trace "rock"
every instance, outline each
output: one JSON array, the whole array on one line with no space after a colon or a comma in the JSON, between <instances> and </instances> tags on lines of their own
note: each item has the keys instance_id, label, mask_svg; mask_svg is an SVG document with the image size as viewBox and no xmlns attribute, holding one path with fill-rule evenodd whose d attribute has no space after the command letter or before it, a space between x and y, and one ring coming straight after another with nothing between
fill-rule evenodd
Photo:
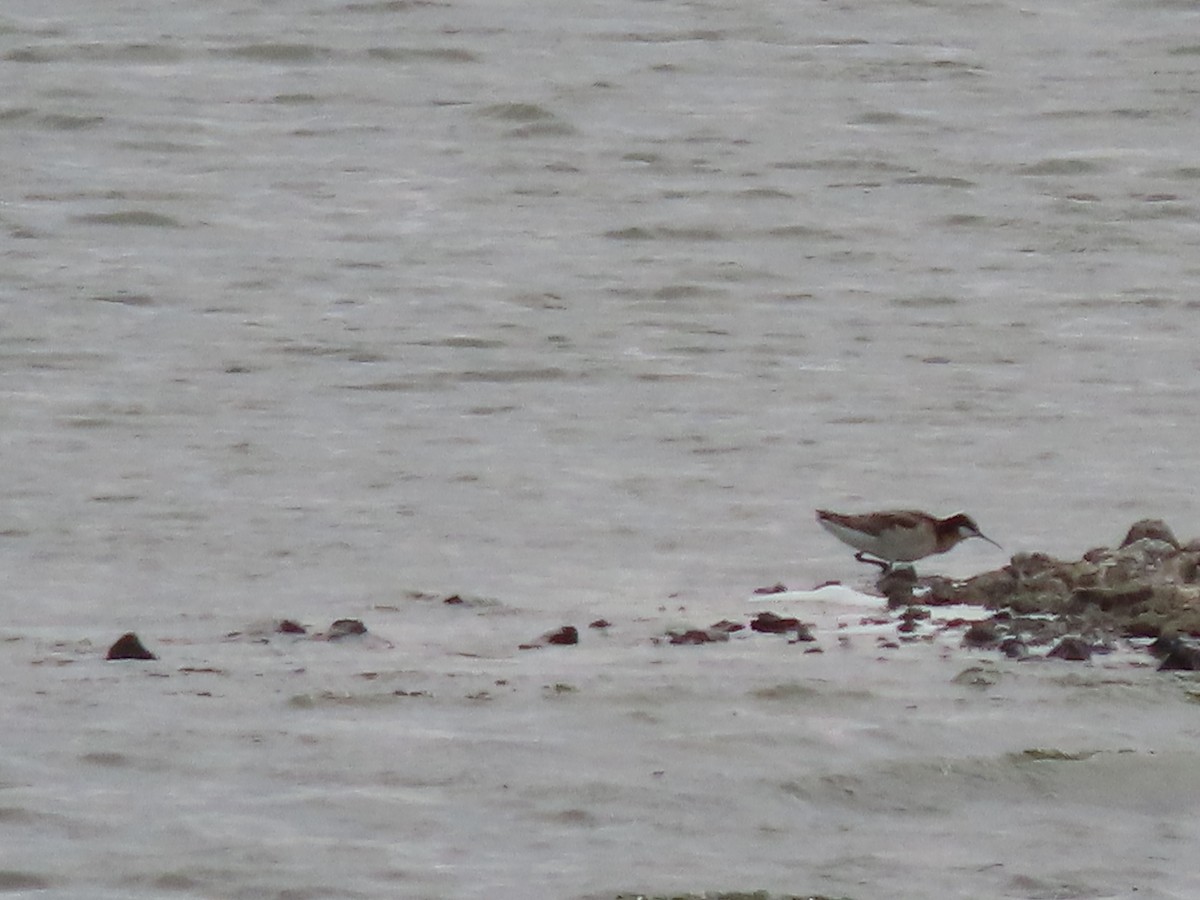
<instances>
[{"instance_id":1,"label":"rock","mask_svg":"<svg viewBox=\"0 0 1200 900\"><path fill-rule=\"evenodd\" d=\"M1086 606L1093 605L1105 611L1121 608L1128 608L1144 603L1153 597L1155 590L1147 583L1137 583L1119 587L1109 588L1083 588L1075 591L1071 598L1071 607L1077 612Z\"/></svg>"},{"instance_id":2,"label":"rock","mask_svg":"<svg viewBox=\"0 0 1200 900\"><path fill-rule=\"evenodd\" d=\"M1017 637L1009 637L1000 642L999 648L1009 659L1025 659L1030 655L1026 643Z\"/></svg>"},{"instance_id":3,"label":"rock","mask_svg":"<svg viewBox=\"0 0 1200 900\"><path fill-rule=\"evenodd\" d=\"M552 645L573 645L578 644L579 639L577 629L573 626L568 625L548 634L546 638L547 642Z\"/></svg>"},{"instance_id":4,"label":"rock","mask_svg":"<svg viewBox=\"0 0 1200 900\"><path fill-rule=\"evenodd\" d=\"M1000 631L998 625L992 620L985 620L972 623L963 636L962 643L968 647L979 648L993 646L1000 640Z\"/></svg>"},{"instance_id":5,"label":"rock","mask_svg":"<svg viewBox=\"0 0 1200 900\"><path fill-rule=\"evenodd\" d=\"M1081 638L1069 636L1061 639L1058 644L1049 651L1048 657L1074 661L1085 661L1090 659L1092 655L1092 647Z\"/></svg>"},{"instance_id":6,"label":"rock","mask_svg":"<svg viewBox=\"0 0 1200 900\"><path fill-rule=\"evenodd\" d=\"M990 607L1005 605L1018 588L1017 578L1008 566L997 570L982 573L966 580L959 591L960 602Z\"/></svg>"},{"instance_id":7,"label":"rock","mask_svg":"<svg viewBox=\"0 0 1200 900\"><path fill-rule=\"evenodd\" d=\"M290 619L285 619L278 622L275 629L277 633L288 634L306 634L307 630L304 626Z\"/></svg>"},{"instance_id":8,"label":"rock","mask_svg":"<svg viewBox=\"0 0 1200 900\"><path fill-rule=\"evenodd\" d=\"M367 628L361 620L353 619L340 619L333 622L324 636L326 640L333 641L352 636L359 636L367 634Z\"/></svg>"},{"instance_id":9,"label":"rock","mask_svg":"<svg viewBox=\"0 0 1200 900\"><path fill-rule=\"evenodd\" d=\"M728 620L722 620L710 626L710 631L722 631L728 634L735 633L745 629L746 626L741 623L735 622Z\"/></svg>"},{"instance_id":10,"label":"rock","mask_svg":"<svg viewBox=\"0 0 1200 900\"><path fill-rule=\"evenodd\" d=\"M915 571L910 567L905 566L892 569L883 573L876 583L877 590L887 598L889 608L897 608L911 605L914 599L913 592L917 583Z\"/></svg>"},{"instance_id":11,"label":"rock","mask_svg":"<svg viewBox=\"0 0 1200 900\"><path fill-rule=\"evenodd\" d=\"M442 602L446 605L465 605L466 601L459 594L454 594L444 598Z\"/></svg>"},{"instance_id":12,"label":"rock","mask_svg":"<svg viewBox=\"0 0 1200 900\"><path fill-rule=\"evenodd\" d=\"M1146 612L1138 615L1127 622L1124 629L1124 636L1129 637L1138 637L1159 638L1163 630L1163 616L1152 612Z\"/></svg>"},{"instance_id":13,"label":"rock","mask_svg":"<svg viewBox=\"0 0 1200 900\"><path fill-rule=\"evenodd\" d=\"M1060 561L1046 554L1040 553L1019 553L1012 556L1008 569L1015 578L1023 582L1032 578L1052 572L1062 565Z\"/></svg>"},{"instance_id":14,"label":"rock","mask_svg":"<svg viewBox=\"0 0 1200 900\"><path fill-rule=\"evenodd\" d=\"M574 626L566 625L560 628L547 632L531 642L519 645L519 649L534 649L549 645L573 645L578 644L578 631Z\"/></svg>"},{"instance_id":15,"label":"rock","mask_svg":"<svg viewBox=\"0 0 1200 900\"><path fill-rule=\"evenodd\" d=\"M696 645L729 640L729 633L724 631L709 629L692 629L684 632L668 632L669 643L675 645Z\"/></svg>"},{"instance_id":16,"label":"rock","mask_svg":"<svg viewBox=\"0 0 1200 900\"><path fill-rule=\"evenodd\" d=\"M815 642L816 638L813 634L809 624L801 622L796 629L796 636L790 643L804 643Z\"/></svg>"},{"instance_id":17,"label":"rock","mask_svg":"<svg viewBox=\"0 0 1200 900\"><path fill-rule=\"evenodd\" d=\"M993 686L999 683L1002 678L1001 672L996 668L989 666L972 666L960 672L952 679L952 683L973 687L984 688Z\"/></svg>"},{"instance_id":18,"label":"rock","mask_svg":"<svg viewBox=\"0 0 1200 900\"><path fill-rule=\"evenodd\" d=\"M754 589L753 594L758 595L768 595L787 592L788 588L782 583L777 583L769 587L761 587Z\"/></svg>"},{"instance_id":19,"label":"rock","mask_svg":"<svg viewBox=\"0 0 1200 900\"><path fill-rule=\"evenodd\" d=\"M589 623L589 628L598 629L605 629L611 627L611 622L603 618L599 618Z\"/></svg>"},{"instance_id":20,"label":"rock","mask_svg":"<svg viewBox=\"0 0 1200 900\"><path fill-rule=\"evenodd\" d=\"M1167 637L1156 640L1150 647L1150 652L1162 660L1158 671L1200 671L1200 649L1186 643L1178 637Z\"/></svg>"},{"instance_id":21,"label":"rock","mask_svg":"<svg viewBox=\"0 0 1200 900\"><path fill-rule=\"evenodd\" d=\"M942 606L970 602L964 599L964 585L951 579L941 576L932 576L922 579L922 584L927 590L926 595L922 598L922 602L931 606Z\"/></svg>"},{"instance_id":22,"label":"rock","mask_svg":"<svg viewBox=\"0 0 1200 900\"><path fill-rule=\"evenodd\" d=\"M761 612L750 622L750 628L756 632L778 634L798 629L801 624L799 620L793 617L783 617L770 612Z\"/></svg>"},{"instance_id":23,"label":"rock","mask_svg":"<svg viewBox=\"0 0 1200 900\"><path fill-rule=\"evenodd\" d=\"M1200 580L1200 553L1190 552L1181 552L1177 558L1176 569L1178 579L1185 583L1194 583Z\"/></svg>"},{"instance_id":24,"label":"rock","mask_svg":"<svg viewBox=\"0 0 1200 900\"><path fill-rule=\"evenodd\" d=\"M1175 550L1180 550L1180 544L1169 527L1162 519L1142 519L1132 525L1120 545L1122 549L1142 539L1150 539L1167 543Z\"/></svg>"},{"instance_id":25,"label":"rock","mask_svg":"<svg viewBox=\"0 0 1200 900\"><path fill-rule=\"evenodd\" d=\"M926 608L914 606L908 606L900 616L900 624L898 628L899 633L908 634L915 632L918 628L918 621L927 620L931 618L931 612Z\"/></svg>"},{"instance_id":26,"label":"rock","mask_svg":"<svg viewBox=\"0 0 1200 900\"><path fill-rule=\"evenodd\" d=\"M137 635L131 631L119 637L109 649L106 656L106 660L125 660L129 659L140 660L156 660L157 656L144 647Z\"/></svg>"}]
</instances>

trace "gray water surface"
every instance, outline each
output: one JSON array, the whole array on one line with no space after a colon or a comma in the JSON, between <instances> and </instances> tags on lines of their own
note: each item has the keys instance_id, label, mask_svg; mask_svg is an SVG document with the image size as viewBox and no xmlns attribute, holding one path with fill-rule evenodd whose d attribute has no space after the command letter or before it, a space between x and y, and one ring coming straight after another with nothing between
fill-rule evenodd
<instances>
[{"instance_id":1,"label":"gray water surface","mask_svg":"<svg viewBox=\"0 0 1200 900\"><path fill-rule=\"evenodd\" d=\"M751 587L867 577L812 520L813 507L966 509L1007 549L1071 554L1118 540L1133 519L1161 515L1185 538L1200 532L1195 492L1200 241L1200 10L1183 2L963 3L609 2L55 3L15 2L0 15L0 368L0 555L13 640L49 642L14 658L12 676L34 697L55 641L107 641L126 629L209 642L247 622L285 615L316 623L396 605L409 589L493 597L515 617L494 649L510 667L514 642L566 621L631 620L686 606L702 623L738 613ZM412 896L523 896L506 867L416 883ZM778 873L742 887L880 896L883 862L844 882ZM603 877L631 838L623 834L545 895L655 885ZM720 845L719 831L653 845L659 872L680 873ZM253 856L219 876L187 875L182 890L210 896L283 896L246 887ZM56 871L61 841L45 833L27 851L52 888L75 891L90 868ZM1005 559L978 541L931 565L950 574L971 574ZM966 875L919 896L1048 896L1059 887L982 889ZM644 630L630 632L620 678L645 679ZM335 843L361 835L314 800L308 810ZM416 670L454 652L428 626ZM1168 862L1148 870L1169 884L1154 896L1184 896ZM821 805L826 795L783 771L777 779ZM78 762L72 755L27 781L51 783ZM388 881L355 886L351 896L396 896ZM20 742L33 760L59 726ZM780 744L760 764L778 769L795 751ZM466 711L460 737L487 757ZM176 835L154 852L183 854L190 838ZM518 870L538 856L536 843L508 858ZM671 889L727 887L707 876ZM416 653L393 622L396 654ZM875 739L904 758L887 730ZM291 849L267 858L287 870Z\"/></svg>"}]
</instances>

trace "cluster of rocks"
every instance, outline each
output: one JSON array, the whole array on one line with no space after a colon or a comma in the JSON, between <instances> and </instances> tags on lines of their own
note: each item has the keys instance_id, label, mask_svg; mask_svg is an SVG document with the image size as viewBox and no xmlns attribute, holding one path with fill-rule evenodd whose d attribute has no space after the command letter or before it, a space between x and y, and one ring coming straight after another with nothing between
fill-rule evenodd
<instances>
[{"instance_id":1,"label":"cluster of rocks","mask_svg":"<svg viewBox=\"0 0 1200 900\"><path fill-rule=\"evenodd\" d=\"M369 635L367 628L361 620L345 618L336 620L325 631L311 632L304 626L291 619L283 619L227 634L225 639L232 640L247 639L265 643L274 635L288 635L322 641L338 641L348 638L367 637L390 648L390 643ZM128 632L116 640L109 648L106 655L106 660L157 660L157 655L147 649L135 632Z\"/></svg>"},{"instance_id":2,"label":"cluster of rocks","mask_svg":"<svg viewBox=\"0 0 1200 900\"><path fill-rule=\"evenodd\" d=\"M994 647L1013 657L1025 657L1033 646L1054 645L1048 655L1077 661L1111 648L1113 641L1125 638L1154 639L1149 649L1163 660L1162 668L1200 669L1200 653L1188 640L1200 636L1200 538L1182 544L1162 520L1141 520L1133 525L1117 548L1097 547L1075 560L1062 560L1040 553L1017 553L1008 565L958 582L940 577L917 578L910 570L900 569L883 574L876 585L891 606L967 604L995 610L991 618L971 624L964 635L964 644L975 647Z\"/></svg>"}]
</instances>

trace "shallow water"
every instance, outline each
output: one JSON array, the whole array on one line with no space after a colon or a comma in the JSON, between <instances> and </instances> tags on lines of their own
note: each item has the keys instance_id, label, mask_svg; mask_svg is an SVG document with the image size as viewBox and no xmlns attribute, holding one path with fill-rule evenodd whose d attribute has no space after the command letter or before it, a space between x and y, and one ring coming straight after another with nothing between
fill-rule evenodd
<instances>
[{"instance_id":1,"label":"shallow water","mask_svg":"<svg viewBox=\"0 0 1200 900\"><path fill-rule=\"evenodd\" d=\"M1180 3L807 5L658 2L526 3L142 4L9 4L0 19L3 266L0 555L6 584L5 720L19 722L0 775L0 886L82 896L606 896L621 890L752 888L853 896L1190 896L1191 809L1190 779L1193 708L1184 683L1118 664L1120 684L1093 689L1058 682L1065 665L1021 667L992 691L953 685L965 659L912 645L879 664L871 646L813 657L762 638L691 649L650 645L666 628L744 616L750 587L869 577L811 518L813 507L966 509L1007 549L1073 554L1118 539L1133 519L1161 515L1186 539L1200 531L1194 497L1197 241L1196 10ZM392 648L223 641L225 634L284 615L321 629L338 616L361 616ZM514 649L548 628L605 617L616 624L608 639L586 629L580 648ZM102 665L106 644L132 627L163 657L152 667ZM960 575L1001 563L995 548L973 541L930 567ZM454 609L408 598L410 589L495 598L497 605ZM1096 756L1035 765L1007 755L1043 745ZM793 683L798 696L764 700L753 692Z\"/></svg>"}]
</instances>

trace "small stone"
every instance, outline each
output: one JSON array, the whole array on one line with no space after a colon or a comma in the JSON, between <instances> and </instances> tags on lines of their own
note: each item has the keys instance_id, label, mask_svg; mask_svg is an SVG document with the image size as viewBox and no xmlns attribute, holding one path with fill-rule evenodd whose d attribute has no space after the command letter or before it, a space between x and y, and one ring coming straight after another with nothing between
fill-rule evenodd
<instances>
[{"instance_id":1,"label":"small stone","mask_svg":"<svg viewBox=\"0 0 1200 900\"><path fill-rule=\"evenodd\" d=\"M276 628L276 633L291 634L307 634L306 628L293 620L285 619L278 622Z\"/></svg>"},{"instance_id":2,"label":"small stone","mask_svg":"<svg viewBox=\"0 0 1200 900\"><path fill-rule=\"evenodd\" d=\"M750 628L756 632L778 634L796 630L801 624L799 620L793 617L783 617L770 612L761 612L750 622Z\"/></svg>"},{"instance_id":3,"label":"small stone","mask_svg":"<svg viewBox=\"0 0 1200 900\"><path fill-rule=\"evenodd\" d=\"M1054 658L1058 658L1071 661L1085 661L1091 658L1092 652L1091 646L1081 638L1069 636L1061 639L1057 645L1049 651L1048 656Z\"/></svg>"},{"instance_id":4,"label":"small stone","mask_svg":"<svg viewBox=\"0 0 1200 900\"><path fill-rule=\"evenodd\" d=\"M1167 524L1162 519L1145 519L1137 521L1131 527L1119 547L1123 548L1139 540L1148 538L1170 544L1176 550L1180 549L1180 544Z\"/></svg>"},{"instance_id":5,"label":"small stone","mask_svg":"<svg viewBox=\"0 0 1200 900\"><path fill-rule=\"evenodd\" d=\"M921 602L932 606L944 606L970 602L964 594L964 584L942 576L935 575L922 580L923 585L927 590Z\"/></svg>"},{"instance_id":6,"label":"small stone","mask_svg":"<svg viewBox=\"0 0 1200 900\"><path fill-rule=\"evenodd\" d=\"M454 594L444 598L442 602L447 605L463 605L467 602L460 595Z\"/></svg>"},{"instance_id":7,"label":"small stone","mask_svg":"<svg viewBox=\"0 0 1200 900\"><path fill-rule=\"evenodd\" d=\"M796 635L791 643L801 643L814 642L817 638L813 635L810 624L800 622L796 628Z\"/></svg>"},{"instance_id":8,"label":"small stone","mask_svg":"<svg viewBox=\"0 0 1200 900\"><path fill-rule=\"evenodd\" d=\"M995 622L990 620L973 622L963 635L963 644L970 647L978 648L991 646L997 643L1000 639L999 629Z\"/></svg>"},{"instance_id":9,"label":"small stone","mask_svg":"<svg viewBox=\"0 0 1200 900\"><path fill-rule=\"evenodd\" d=\"M709 631L721 631L730 634L744 630L746 626L744 624L727 620L722 620L710 626Z\"/></svg>"},{"instance_id":10,"label":"small stone","mask_svg":"<svg viewBox=\"0 0 1200 900\"><path fill-rule=\"evenodd\" d=\"M106 660L124 660L128 659L143 660L156 660L157 656L144 647L137 635L132 631L121 636L109 649L106 656Z\"/></svg>"},{"instance_id":11,"label":"small stone","mask_svg":"<svg viewBox=\"0 0 1200 900\"><path fill-rule=\"evenodd\" d=\"M1154 596L1154 589L1150 584L1138 583L1132 585L1110 588L1082 588L1075 591L1071 598L1072 607L1080 610L1088 606L1096 606L1103 610L1126 609L1143 604Z\"/></svg>"},{"instance_id":12,"label":"small stone","mask_svg":"<svg viewBox=\"0 0 1200 900\"><path fill-rule=\"evenodd\" d=\"M1200 648L1187 644L1180 638L1175 636L1157 638L1148 648L1151 654L1162 660L1158 671L1195 671L1200 670Z\"/></svg>"},{"instance_id":13,"label":"small stone","mask_svg":"<svg viewBox=\"0 0 1200 900\"><path fill-rule=\"evenodd\" d=\"M611 627L611 622L603 618L599 618L589 623L589 628L598 629L605 629Z\"/></svg>"},{"instance_id":14,"label":"small stone","mask_svg":"<svg viewBox=\"0 0 1200 900\"><path fill-rule=\"evenodd\" d=\"M983 688L994 686L1001 680L1002 676L1000 671L989 666L974 666L963 670L952 679L953 683L972 687Z\"/></svg>"},{"instance_id":15,"label":"small stone","mask_svg":"<svg viewBox=\"0 0 1200 900\"><path fill-rule=\"evenodd\" d=\"M916 576L914 570L910 567L898 567L885 572L876 582L876 589L887 598L889 608L896 608L911 605L913 601L913 590L916 585Z\"/></svg>"},{"instance_id":16,"label":"small stone","mask_svg":"<svg viewBox=\"0 0 1200 900\"><path fill-rule=\"evenodd\" d=\"M1014 637L1009 637L1001 641L999 648L1009 659L1024 659L1028 657L1029 653L1027 646L1021 639Z\"/></svg>"},{"instance_id":17,"label":"small stone","mask_svg":"<svg viewBox=\"0 0 1200 900\"><path fill-rule=\"evenodd\" d=\"M573 645L578 644L579 639L577 629L573 626L568 625L548 634L546 639L548 644L557 645Z\"/></svg>"},{"instance_id":18,"label":"small stone","mask_svg":"<svg viewBox=\"0 0 1200 900\"><path fill-rule=\"evenodd\" d=\"M918 630L918 622L932 618L930 609L914 606L908 606L900 616L900 624L898 628L899 633L910 634Z\"/></svg>"},{"instance_id":19,"label":"small stone","mask_svg":"<svg viewBox=\"0 0 1200 900\"><path fill-rule=\"evenodd\" d=\"M680 633L668 632L669 643L675 645L696 645L729 640L728 633L709 629L693 629Z\"/></svg>"},{"instance_id":20,"label":"small stone","mask_svg":"<svg viewBox=\"0 0 1200 900\"><path fill-rule=\"evenodd\" d=\"M960 601L975 605L995 607L1008 602L1018 588L1018 580L1012 571L1006 568L981 573L964 581L958 593Z\"/></svg>"},{"instance_id":21,"label":"small stone","mask_svg":"<svg viewBox=\"0 0 1200 900\"><path fill-rule=\"evenodd\" d=\"M578 631L574 626L566 625L543 634L533 641L519 645L519 649L534 649L549 645L574 645L578 643Z\"/></svg>"},{"instance_id":22,"label":"small stone","mask_svg":"<svg viewBox=\"0 0 1200 900\"><path fill-rule=\"evenodd\" d=\"M361 620L353 619L340 619L333 622L325 636L326 639L331 641L353 636L363 635L367 633L367 629L365 625Z\"/></svg>"},{"instance_id":23,"label":"small stone","mask_svg":"<svg viewBox=\"0 0 1200 900\"><path fill-rule=\"evenodd\" d=\"M788 588L782 583L777 583L769 587L761 587L754 589L753 593L756 595L768 595L787 592Z\"/></svg>"}]
</instances>

